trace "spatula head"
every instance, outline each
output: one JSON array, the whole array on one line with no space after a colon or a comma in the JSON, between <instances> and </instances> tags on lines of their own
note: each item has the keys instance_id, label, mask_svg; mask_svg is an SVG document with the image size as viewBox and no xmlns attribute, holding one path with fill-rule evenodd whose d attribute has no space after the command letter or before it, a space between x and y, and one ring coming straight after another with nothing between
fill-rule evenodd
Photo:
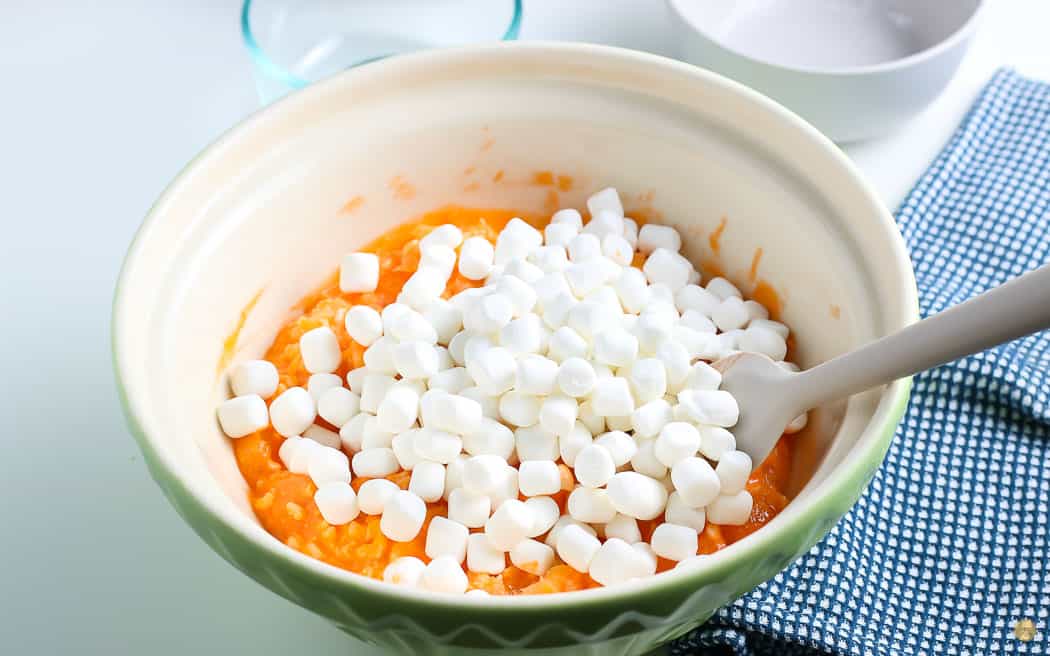
<instances>
[{"instance_id":1,"label":"spatula head","mask_svg":"<svg viewBox=\"0 0 1050 656\"><path fill-rule=\"evenodd\" d=\"M740 408L738 423L729 429L734 435L737 448L750 456L755 467L761 464L772 450L790 421L804 410L798 408L798 395L792 388L798 374L785 369L765 355L745 352L732 355L715 362L713 366L723 374L721 388L734 396Z\"/></svg>"}]
</instances>

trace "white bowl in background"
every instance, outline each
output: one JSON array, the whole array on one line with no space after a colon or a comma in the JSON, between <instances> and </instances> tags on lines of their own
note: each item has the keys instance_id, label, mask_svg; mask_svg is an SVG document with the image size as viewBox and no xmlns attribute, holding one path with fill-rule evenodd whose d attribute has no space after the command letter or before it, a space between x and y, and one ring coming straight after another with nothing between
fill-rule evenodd
<instances>
[{"instance_id":1,"label":"white bowl in background","mask_svg":"<svg viewBox=\"0 0 1050 656\"><path fill-rule=\"evenodd\" d=\"M849 142L887 134L925 108L940 94L956 71L974 31L984 0L746 0L734 3L717 0L668 0L678 37L679 56L689 62L731 77L774 98L803 117L837 142Z\"/></svg>"}]
</instances>

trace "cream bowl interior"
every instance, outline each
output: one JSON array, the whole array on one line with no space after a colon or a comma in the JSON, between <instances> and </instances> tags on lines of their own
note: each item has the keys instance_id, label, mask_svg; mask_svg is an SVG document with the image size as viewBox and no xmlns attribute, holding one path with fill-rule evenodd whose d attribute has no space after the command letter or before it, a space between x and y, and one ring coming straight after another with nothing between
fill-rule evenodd
<instances>
[{"instance_id":1,"label":"cream bowl interior","mask_svg":"<svg viewBox=\"0 0 1050 656\"><path fill-rule=\"evenodd\" d=\"M911 322L917 306L911 268L892 219L833 145L785 110L732 82L679 63L638 53L584 45L518 44L408 56L353 70L270 107L231 131L188 167L156 204L131 249L120 280L114 316L116 364L131 419L156 453L158 464L224 524L270 553L353 587L384 585L328 566L286 548L261 528L247 505L245 484L215 419L215 404L229 394L219 365L227 338L239 329L233 360L260 357L295 303L334 270L340 256L421 212L451 203L549 212L553 188L532 183L537 170L573 177L572 190L558 193L558 205L579 207L590 192L613 184L628 198L627 207L655 212L683 233L688 257L717 265L747 290L756 249L763 249L756 276L772 285L783 304L783 318L793 328L800 364L812 365ZM837 477L857 476L856 457L881 458L886 423L904 388L898 383L823 411L802 440L805 461L796 499L771 525L709 559L712 566L778 539L835 489ZM600 599L630 593L633 586L524 599L485 600L487 604L557 605L571 597ZM709 238L724 216L726 225L716 254ZM690 575L679 570L637 585ZM471 605L471 599L445 598L444 602Z\"/></svg>"}]
</instances>

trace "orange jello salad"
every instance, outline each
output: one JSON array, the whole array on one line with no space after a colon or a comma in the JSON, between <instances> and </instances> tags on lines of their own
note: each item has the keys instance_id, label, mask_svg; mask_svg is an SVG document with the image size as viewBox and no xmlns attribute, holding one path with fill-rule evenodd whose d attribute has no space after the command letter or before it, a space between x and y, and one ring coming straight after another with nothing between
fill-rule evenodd
<instances>
[{"instance_id":1,"label":"orange jello salad","mask_svg":"<svg viewBox=\"0 0 1050 656\"><path fill-rule=\"evenodd\" d=\"M338 273L300 303L262 359L241 361L227 371L233 396L217 407L220 427L230 438L256 514L264 529L290 547L334 566L399 585L452 594L540 594L609 586L691 564L760 528L784 508L792 457L791 434L805 426L805 414L795 420L763 463L736 449L732 431L740 410L711 363L736 351L759 351L786 366L788 328L723 277L703 278L681 251L683 239L673 227L639 222L625 215L617 190L607 187L589 197L585 213L567 208L543 218L501 210L445 207L393 229L341 261Z\"/></svg>"}]
</instances>

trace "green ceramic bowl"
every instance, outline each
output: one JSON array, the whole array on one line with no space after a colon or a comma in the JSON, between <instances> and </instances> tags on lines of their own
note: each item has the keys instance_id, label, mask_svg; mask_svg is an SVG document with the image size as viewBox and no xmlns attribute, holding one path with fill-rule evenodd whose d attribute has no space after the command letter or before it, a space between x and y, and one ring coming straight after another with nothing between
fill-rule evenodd
<instances>
[{"instance_id":1,"label":"green ceramic bowl","mask_svg":"<svg viewBox=\"0 0 1050 656\"><path fill-rule=\"evenodd\" d=\"M295 301L333 270L340 255L415 214L448 203L542 211L557 203L580 206L588 193L610 183L629 196L628 208L679 227L692 259L717 266L748 289L760 284L779 298L802 364L812 364L916 320L916 292L909 261L892 218L850 163L827 139L783 108L738 84L689 65L645 54L589 45L521 43L415 54L355 68L269 106L226 134L188 166L155 204L131 247L118 284L113 317L114 360L128 422L155 480L184 519L210 546L236 567L285 598L328 618L353 636L407 653L443 653L500 648L571 653L642 653L679 636L782 569L818 541L854 502L881 461L908 400L906 379L817 412L800 440L794 501L770 525L686 571L678 570L615 588L524 598L466 598L399 589L334 568L289 549L265 532L252 516L230 446L216 426L213 407L226 393L222 362L261 355ZM720 238L710 235L725 220Z\"/></svg>"}]
</instances>

